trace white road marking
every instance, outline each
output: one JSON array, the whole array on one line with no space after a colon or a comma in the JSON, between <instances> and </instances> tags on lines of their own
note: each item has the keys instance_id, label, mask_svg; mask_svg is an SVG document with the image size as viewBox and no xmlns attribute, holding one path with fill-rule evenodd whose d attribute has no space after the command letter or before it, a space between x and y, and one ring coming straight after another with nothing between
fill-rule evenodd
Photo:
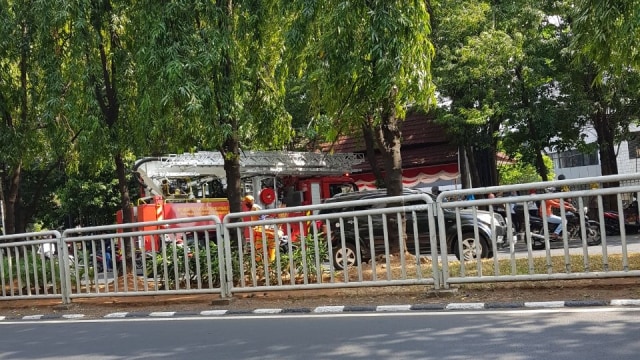
<instances>
[{"instance_id":1,"label":"white road marking","mask_svg":"<svg viewBox=\"0 0 640 360\"><path fill-rule=\"evenodd\" d=\"M85 315L83 314L65 314L61 316L65 319L81 319L85 317Z\"/></svg>"},{"instance_id":2,"label":"white road marking","mask_svg":"<svg viewBox=\"0 0 640 360\"><path fill-rule=\"evenodd\" d=\"M224 315L229 311L227 310L206 310L200 312L200 315L205 316L219 316Z\"/></svg>"},{"instance_id":3,"label":"white road marking","mask_svg":"<svg viewBox=\"0 0 640 360\"><path fill-rule=\"evenodd\" d=\"M104 318L110 318L108 319L115 318L124 318L127 316L128 312L118 312L114 313L111 313L104 316Z\"/></svg>"},{"instance_id":4,"label":"white road marking","mask_svg":"<svg viewBox=\"0 0 640 360\"><path fill-rule=\"evenodd\" d=\"M317 307L312 311L315 313L340 313L344 311L345 306L320 306L322 307Z\"/></svg>"},{"instance_id":5,"label":"white road marking","mask_svg":"<svg viewBox=\"0 0 640 360\"><path fill-rule=\"evenodd\" d=\"M484 303L451 303L446 306L445 310L475 310L484 309L485 305Z\"/></svg>"},{"instance_id":6,"label":"white road marking","mask_svg":"<svg viewBox=\"0 0 640 360\"><path fill-rule=\"evenodd\" d=\"M565 303L564 301L548 301L546 302L525 302L524 305L525 307L534 308L560 308L564 307Z\"/></svg>"},{"instance_id":7,"label":"white road marking","mask_svg":"<svg viewBox=\"0 0 640 360\"><path fill-rule=\"evenodd\" d=\"M613 299L615 300L611 300L610 305L615 306L640 306L640 300L636 299Z\"/></svg>"},{"instance_id":8,"label":"white road marking","mask_svg":"<svg viewBox=\"0 0 640 360\"><path fill-rule=\"evenodd\" d=\"M169 317L174 316L176 312L152 312L148 314L150 315L148 316L155 317Z\"/></svg>"},{"instance_id":9,"label":"white road marking","mask_svg":"<svg viewBox=\"0 0 640 360\"><path fill-rule=\"evenodd\" d=\"M282 309L274 309L264 308L262 309L255 309L253 312L253 313L258 314L277 314L282 312Z\"/></svg>"},{"instance_id":10,"label":"white road marking","mask_svg":"<svg viewBox=\"0 0 640 360\"><path fill-rule=\"evenodd\" d=\"M406 311L410 311L411 309L411 305L382 305L376 307L376 311L381 312L387 312Z\"/></svg>"}]
</instances>

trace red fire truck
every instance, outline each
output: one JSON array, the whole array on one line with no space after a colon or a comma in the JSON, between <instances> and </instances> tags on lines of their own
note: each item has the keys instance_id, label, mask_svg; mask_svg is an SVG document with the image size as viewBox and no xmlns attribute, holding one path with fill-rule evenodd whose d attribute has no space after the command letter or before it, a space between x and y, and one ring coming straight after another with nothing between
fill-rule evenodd
<instances>
[{"instance_id":1,"label":"red fire truck","mask_svg":"<svg viewBox=\"0 0 640 360\"><path fill-rule=\"evenodd\" d=\"M140 181L143 197L139 200L139 204L133 208L134 222L141 222L212 215L222 218L229 213L229 203L225 196L226 188L224 160L220 152L196 152L182 154L143 158L136 162L134 169ZM241 174L243 179L244 195L252 195L263 209L316 204L339 193L358 191L357 186L352 178L348 176L352 171L354 166L364 161L363 154L343 153L331 154L319 153L267 151L242 152L240 160ZM291 224L291 234L285 234L294 242L304 230L295 224ZM152 246L152 237L144 239L144 246L148 251ZM194 223L181 223L181 226L196 226L204 224ZM289 212L286 216L299 216L303 214ZM122 222L122 213L118 212L118 222ZM154 230L151 226L143 230ZM159 244L153 244L156 249Z\"/></svg>"}]
</instances>

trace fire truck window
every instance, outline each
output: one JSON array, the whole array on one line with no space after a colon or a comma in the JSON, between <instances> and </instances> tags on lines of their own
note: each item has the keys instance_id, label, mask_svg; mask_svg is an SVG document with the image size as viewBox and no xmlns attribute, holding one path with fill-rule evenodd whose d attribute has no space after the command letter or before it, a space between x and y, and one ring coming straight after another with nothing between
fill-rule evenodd
<instances>
[{"instance_id":1,"label":"fire truck window","mask_svg":"<svg viewBox=\"0 0 640 360\"><path fill-rule=\"evenodd\" d=\"M282 199L282 202L288 207L298 206L302 205L303 199L303 192L299 191L294 191L293 187L287 187L287 190L285 190L285 193Z\"/></svg>"}]
</instances>

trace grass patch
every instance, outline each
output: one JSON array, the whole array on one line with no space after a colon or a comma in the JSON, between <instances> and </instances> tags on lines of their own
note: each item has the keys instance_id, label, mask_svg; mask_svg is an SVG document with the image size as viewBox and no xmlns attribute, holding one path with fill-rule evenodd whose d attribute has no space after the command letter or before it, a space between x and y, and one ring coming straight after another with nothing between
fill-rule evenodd
<instances>
[{"instance_id":1,"label":"grass patch","mask_svg":"<svg viewBox=\"0 0 640 360\"><path fill-rule=\"evenodd\" d=\"M519 258L512 262L512 259L500 259L496 267L494 259L489 259L481 261L481 267L479 270L476 262L466 263L462 274L462 265L458 262L448 264L450 276L478 276L479 273L484 276L513 275L521 275L563 273L601 272L618 271L640 270L640 254L634 253L627 256L627 265L623 264L623 259L622 254L608 255L606 263L602 255L590 255L587 259L581 255L571 255L566 259L564 255L560 256L552 256L549 262L546 257L535 257L530 262L528 258Z\"/></svg>"},{"instance_id":2,"label":"grass patch","mask_svg":"<svg viewBox=\"0 0 640 360\"><path fill-rule=\"evenodd\" d=\"M640 253L634 253L628 255L626 266L623 262L622 254L608 255L606 264L603 260L602 255L591 255L586 259L581 255L570 255L566 260L564 255L552 256L548 262L546 257L525 258L509 259L499 259L496 266L494 259L485 259L480 262L465 262L464 271L461 263L457 261L451 261L448 265L450 277L505 276L529 275L538 274L602 272L640 270ZM414 258L409 257L405 262L404 272L398 257L392 257L388 266L385 260L376 262L376 267L372 268L371 263L363 264L358 267L352 267L347 270L347 276L350 282L374 280L373 271L377 280L416 279L419 271L421 278L431 278L433 273L431 262L422 262L418 265ZM334 282L344 282L345 275L342 271L335 271L334 276ZM360 268L362 276L358 275L358 268ZM442 269L441 263L438 268Z\"/></svg>"}]
</instances>

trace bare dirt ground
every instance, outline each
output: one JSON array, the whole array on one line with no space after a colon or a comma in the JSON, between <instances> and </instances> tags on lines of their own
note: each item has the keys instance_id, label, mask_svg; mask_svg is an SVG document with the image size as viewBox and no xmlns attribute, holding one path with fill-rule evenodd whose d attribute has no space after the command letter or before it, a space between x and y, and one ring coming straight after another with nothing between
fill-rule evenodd
<instances>
[{"instance_id":1,"label":"bare dirt ground","mask_svg":"<svg viewBox=\"0 0 640 360\"><path fill-rule=\"evenodd\" d=\"M97 298L87 299L74 299L73 304L65 308L60 306L59 300L14 300L0 301L0 315L9 318L19 318L26 315L49 314L84 314L88 317L101 317L107 314L117 312L138 312L142 313L172 311L182 311L197 312L216 309L247 310L262 308L294 309L336 305L357 306L438 304L479 302L488 303L590 300L609 301L613 299L640 299L640 279L606 279L536 282L527 282L466 285L454 288L449 291L437 292L426 286L414 286L348 289L285 291L237 294L231 301L221 301L218 295L175 295Z\"/></svg>"}]
</instances>

